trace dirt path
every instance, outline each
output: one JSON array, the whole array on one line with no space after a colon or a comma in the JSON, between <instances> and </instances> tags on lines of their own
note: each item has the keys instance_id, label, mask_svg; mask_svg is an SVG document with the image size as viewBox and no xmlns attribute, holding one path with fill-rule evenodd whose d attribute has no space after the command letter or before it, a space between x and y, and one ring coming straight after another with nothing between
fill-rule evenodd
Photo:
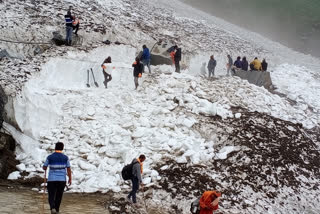
<instances>
[{"instance_id":1,"label":"dirt path","mask_svg":"<svg viewBox=\"0 0 320 214\"><path fill-rule=\"evenodd\" d=\"M0 213L5 214L29 214L42 213L43 195L35 191L31 191L30 188L21 187L13 186L0 185ZM65 193L62 202L60 210L62 214L72 214L77 213L94 214L98 213L109 214L109 212L104 206L104 202L107 196L100 194L83 194ZM47 193L45 196L44 214L50 214L49 207L47 200Z\"/></svg>"}]
</instances>

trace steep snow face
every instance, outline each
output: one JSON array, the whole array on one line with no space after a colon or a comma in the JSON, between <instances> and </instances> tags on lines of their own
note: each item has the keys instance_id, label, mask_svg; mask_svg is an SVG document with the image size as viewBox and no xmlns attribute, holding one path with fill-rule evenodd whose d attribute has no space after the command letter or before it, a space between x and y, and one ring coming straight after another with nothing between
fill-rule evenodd
<instances>
[{"instance_id":1,"label":"steep snow face","mask_svg":"<svg viewBox=\"0 0 320 214\"><path fill-rule=\"evenodd\" d=\"M94 78L99 85L103 87L103 76L100 65L106 57L114 55L113 60L119 62L113 65L121 70L131 68L127 66L133 63L128 61L134 59L135 53L135 49L121 46L113 46L109 48L98 48L89 54L81 53L70 53L63 58L56 58L52 59L42 67L42 72L30 79L25 85L20 96L14 101L15 117L17 123L22 131L35 139L39 139L41 131L54 126L58 120L59 116L63 116L62 107L64 100L58 90L70 91L74 90L85 89L87 81L94 83ZM114 82L133 82L132 76L121 73L114 77L114 81L109 84L109 87L115 87Z\"/></svg>"},{"instance_id":2,"label":"steep snow face","mask_svg":"<svg viewBox=\"0 0 320 214\"><path fill-rule=\"evenodd\" d=\"M245 114L240 108L263 113L287 120L304 123L308 122L308 115L294 108L287 100L235 77L218 76L213 82L195 75L190 75L191 71L185 70L180 74L173 73L174 68L170 66L162 66L152 67L153 74L144 74L140 81L139 89L135 91L131 66L137 49L124 45L98 48L88 53L68 52L67 56L54 58L42 66L42 72L28 81L21 96L16 100L17 120L21 129L32 138L22 135L9 126L5 128L18 139L19 146L17 159L21 161L20 172L28 171L30 176L39 175L44 159L53 149L56 142L61 141L65 143L65 153L70 158L74 178L72 191L81 192L109 191L118 192L127 191L128 185L121 180L120 173L123 166L143 152L147 157L144 174L144 183L151 189L159 184L165 189L165 183L174 167L167 160L175 160L175 164L190 165L208 165L213 159L215 163L229 162L234 153L241 155L247 148L229 136L238 136L246 142L250 142L250 133L258 127L252 126L244 136L241 136L241 125L244 120L252 125L251 119L241 119ZM103 77L100 65L106 56L111 56L115 68L112 72L113 79L106 90L103 86ZM248 190L242 194L248 199L247 205L253 206L252 210L263 210L252 205L256 199L263 198L265 193L253 193ZM211 126L212 122L205 122L202 118L214 118L223 125L223 121L234 120L233 125ZM224 182L221 174L210 170L205 178L221 178L221 188L227 188L228 184ZM265 119L256 117L259 127L265 125L266 130L275 125ZM91 68L100 87L96 87L90 73L89 83L91 87L87 88L87 71ZM176 192L180 199L179 208L183 207L182 203L189 203L190 198L184 198ZM163 196L160 192L155 194L150 203L154 203ZM20 178L19 172L15 172L9 178ZM226 202L223 209L230 210L230 205ZM165 196L169 198L174 196L166 192ZM187 209L182 209L181 213L188 213ZM254 132L256 139L261 135ZM263 199L265 204L270 199ZM189 190L196 195L200 193ZM256 196L248 198L251 193ZM239 134L232 134L239 130ZM36 149L30 149L30 145Z\"/></svg>"},{"instance_id":3,"label":"steep snow face","mask_svg":"<svg viewBox=\"0 0 320 214\"><path fill-rule=\"evenodd\" d=\"M175 183L166 180L178 165L192 166L200 164L211 170L201 177L195 174L183 185L196 188L187 182L197 182L204 177L214 185L202 186L201 190L218 187L230 193L223 203L223 210L231 214L247 208L249 213L263 212L284 213L288 210L294 212L299 199L292 197L294 191L302 192L303 202L299 210L319 210L318 200L311 201L306 195L309 181L316 183L320 177L315 167L317 154L312 144L299 130L299 126L288 122L301 123L306 127L314 127L319 123L318 96L319 79L314 68L319 65L317 60L291 52L276 44L229 25L200 18L197 11L182 7L178 10L180 2L163 0L164 5L159 5L158 1L119 0L93 1L77 1L74 12L82 15L84 47L54 47L44 54L31 59L19 60L5 59L1 65L1 83L13 94L22 87L22 82L29 80L15 101L15 116L24 136L9 126L5 127L16 139L20 146L17 151L17 158L22 164L18 170L30 172L30 176L39 175L45 156L53 151L54 143L61 140L66 144L65 153L70 157L74 175L73 190L77 192L111 191L118 192L129 188L121 181L120 172L123 165L142 153L147 155L143 182L151 189L159 184L168 192L156 192L151 200L170 204L175 196L165 186L179 194L177 189L172 188ZM258 180L248 184L246 175L241 175L242 165L253 163L247 157L268 147L270 137L275 148L263 158L274 157L279 145L289 149L282 151L281 156L298 158L301 164L291 168L280 161L280 168L270 168L271 172L277 174L295 169L294 177L298 176L297 167L306 168L305 164L310 164L307 175L314 173L309 180L299 176L299 186L293 189L285 182L293 180L286 177L284 186L278 185L282 193L269 198L267 190L251 188L256 185L272 187L274 178L267 170L269 162ZM188 54L183 63L191 66L180 74L172 73L174 67L168 66L152 67L154 74L150 75L145 74L140 80L140 88L135 92L131 65L135 57L136 48L155 39L163 39L176 42L183 48L183 56ZM276 87L291 99L291 101L234 77L225 77L226 53L250 57L267 56ZM63 1L45 1L37 8L53 20L43 19L49 27L25 35L30 39L34 35L42 35L44 29L51 31L56 28L63 30L63 15L68 5ZM202 62L207 62L211 53L217 57L216 80L212 81L197 76ZM110 55L116 70L112 73L113 79L106 90L102 87L103 78L100 66L103 60ZM101 45L96 42L109 38L128 44L128 46L110 46L87 51ZM292 151L286 144L302 140L299 144L307 145L307 149L295 150L295 156L286 155ZM191 198L186 199L179 195L178 204L185 214ZM243 183L241 199L236 189L232 194L226 190L231 186L238 187L238 179ZM87 71L92 68L99 88L95 87L91 72L89 82L91 87L87 89ZM233 181L228 182L232 172L230 164L237 166L238 173ZM316 197L320 189L315 184L310 194ZM249 178L255 178L255 173L260 172L258 163ZM32 4L23 11L29 14L36 5ZM197 14L196 19L181 15L181 11L192 15ZM12 10L10 6L17 5L13 0L3 8ZM263 159L258 155L251 159L264 163ZM222 187L211 181L216 178L220 179ZM309 66L304 70L296 58ZM233 133L238 133L241 144L235 140ZM246 148L255 144L259 145L254 151ZM306 84L298 77L303 71ZM250 128L243 134L243 123ZM18 178L20 173L15 172L10 178ZM174 160L174 165L169 164L167 160ZM258 116L249 115L256 110ZM216 169L210 168L214 161ZM182 180L178 173L178 184ZM217 169L223 170L218 175ZM287 84L289 77L292 82ZM270 116L285 120L274 119ZM243 198L247 199L242 205Z\"/></svg>"}]
</instances>

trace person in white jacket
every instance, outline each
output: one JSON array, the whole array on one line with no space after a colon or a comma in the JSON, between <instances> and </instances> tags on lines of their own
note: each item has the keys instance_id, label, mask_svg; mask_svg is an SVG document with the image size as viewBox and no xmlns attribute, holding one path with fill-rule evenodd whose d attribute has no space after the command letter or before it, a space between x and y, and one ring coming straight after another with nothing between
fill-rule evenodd
<instances>
[{"instance_id":1,"label":"person in white jacket","mask_svg":"<svg viewBox=\"0 0 320 214\"><path fill-rule=\"evenodd\" d=\"M107 84L112 80L112 74L111 76L112 71L116 68L112 65L112 61L110 56L108 56L104 61L102 65L101 66L103 70L102 70L104 77L105 80L104 81L105 88L107 88Z\"/></svg>"}]
</instances>

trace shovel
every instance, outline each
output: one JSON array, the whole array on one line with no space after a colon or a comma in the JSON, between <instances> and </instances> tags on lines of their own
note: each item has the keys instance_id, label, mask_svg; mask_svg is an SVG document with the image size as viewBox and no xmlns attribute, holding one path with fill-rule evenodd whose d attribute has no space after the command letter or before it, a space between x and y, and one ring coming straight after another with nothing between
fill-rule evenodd
<instances>
[{"instance_id":1,"label":"shovel","mask_svg":"<svg viewBox=\"0 0 320 214\"><path fill-rule=\"evenodd\" d=\"M91 71L93 77L94 83L96 87L99 87L98 83L95 81L95 79L92 68L91 69L90 67Z\"/></svg>"},{"instance_id":2,"label":"shovel","mask_svg":"<svg viewBox=\"0 0 320 214\"><path fill-rule=\"evenodd\" d=\"M89 80L89 70L87 70L87 82L86 86L89 87L90 87Z\"/></svg>"}]
</instances>

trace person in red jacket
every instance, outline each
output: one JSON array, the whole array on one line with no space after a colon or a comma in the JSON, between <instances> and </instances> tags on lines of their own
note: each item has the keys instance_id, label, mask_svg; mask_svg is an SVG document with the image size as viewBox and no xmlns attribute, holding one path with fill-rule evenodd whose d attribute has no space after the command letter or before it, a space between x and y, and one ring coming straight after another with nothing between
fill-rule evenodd
<instances>
[{"instance_id":1,"label":"person in red jacket","mask_svg":"<svg viewBox=\"0 0 320 214\"><path fill-rule=\"evenodd\" d=\"M219 197L221 197L221 193L216 191L205 191L200 199L200 214L213 214L213 211L218 209Z\"/></svg>"}]
</instances>

